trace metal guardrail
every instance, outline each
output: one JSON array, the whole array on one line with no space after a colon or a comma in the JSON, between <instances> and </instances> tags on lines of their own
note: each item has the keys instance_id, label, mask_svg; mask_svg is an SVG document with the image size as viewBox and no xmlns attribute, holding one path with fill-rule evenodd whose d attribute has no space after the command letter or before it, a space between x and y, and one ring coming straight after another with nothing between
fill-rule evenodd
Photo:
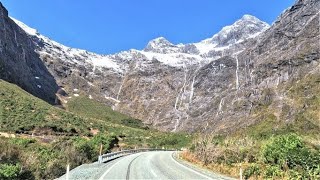
<instances>
[{"instance_id":1,"label":"metal guardrail","mask_svg":"<svg viewBox=\"0 0 320 180\"><path fill-rule=\"evenodd\" d=\"M177 150L160 149L143 148L139 149L123 150L122 151L114 152L109 153L101 155L98 158L98 163L102 163L108 161L124 156L131 154L143 152L154 151L175 151Z\"/></svg>"}]
</instances>

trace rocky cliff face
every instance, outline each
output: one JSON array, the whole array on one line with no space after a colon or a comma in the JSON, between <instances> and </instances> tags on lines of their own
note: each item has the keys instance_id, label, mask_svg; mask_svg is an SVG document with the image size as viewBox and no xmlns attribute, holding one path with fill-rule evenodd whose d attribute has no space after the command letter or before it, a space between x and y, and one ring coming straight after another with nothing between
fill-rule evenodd
<instances>
[{"instance_id":1,"label":"rocky cliff face","mask_svg":"<svg viewBox=\"0 0 320 180\"><path fill-rule=\"evenodd\" d=\"M8 13L6 9L5 9L0 2L0 78L18 85L25 90L40 98L41 98L53 104L57 103L55 94L59 88L54 79L52 75L50 74L37 53L35 52L36 46L32 39L27 35L25 31L18 26L8 17Z\"/></svg>"},{"instance_id":2,"label":"rocky cliff face","mask_svg":"<svg viewBox=\"0 0 320 180\"><path fill-rule=\"evenodd\" d=\"M279 121L290 123L296 119L296 115L303 111L300 105L294 105L294 100L290 93L290 89L307 78L319 76L319 1L315 0L297 1L297 3L283 13L271 27L253 16L245 15L233 24L224 28L211 38L196 43L175 45L162 37L150 41L144 50L131 50L112 55L100 55L85 51L64 46L45 37L15 19L15 22L27 32L32 40L36 45L36 51L50 72L56 79L59 85L63 86L70 96L81 94L105 103L117 110L137 118L162 130L173 131L188 131L227 132L253 124L271 117L275 122ZM309 116L313 119L317 116ZM316 83L320 81L315 78ZM302 106L306 104L302 102Z\"/></svg>"},{"instance_id":3,"label":"rocky cliff face","mask_svg":"<svg viewBox=\"0 0 320 180\"><path fill-rule=\"evenodd\" d=\"M312 99L318 99L320 74L319 61L319 1L311 0L309 1L297 1L295 5L285 11L270 28L252 41L253 45L247 46L244 50L233 56L229 59L225 58L219 59L225 64L229 61L232 69L225 78L226 72L219 72L218 65L218 60L211 66L206 66L205 71L201 70L202 74L197 82L201 86L196 89L200 92L204 91L208 93L205 96L206 100L213 104L205 104L203 112L209 113L206 128L214 131L224 129L230 131L236 127L244 127L257 122L270 119L276 124L283 122L290 124L299 119L299 115L303 114L309 108L307 104L308 98ZM300 97L292 95L294 89L309 78L314 80L308 82L305 90L301 89ZM319 115L314 114L305 119L309 120L314 124L319 124ZM314 108L319 108L319 101L315 100L311 106ZM199 106L204 97L200 97ZM216 87L209 91L208 87ZM301 100L299 103L297 99Z\"/></svg>"}]
</instances>

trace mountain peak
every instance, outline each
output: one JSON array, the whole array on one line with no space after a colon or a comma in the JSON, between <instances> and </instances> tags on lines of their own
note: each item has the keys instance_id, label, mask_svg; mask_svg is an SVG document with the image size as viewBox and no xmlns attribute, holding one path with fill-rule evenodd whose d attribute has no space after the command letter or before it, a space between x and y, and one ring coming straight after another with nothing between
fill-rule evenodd
<instances>
[{"instance_id":1,"label":"mountain peak","mask_svg":"<svg viewBox=\"0 0 320 180\"><path fill-rule=\"evenodd\" d=\"M167 40L167 39L163 37L160 37L153 39L149 41L147 46L150 45L172 45L172 43Z\"/></svg>"},{"instance_id":2,"label":"mountain peak","mask_svg":"<svg viewBox=\"0 0 320 180\"><path fill-rule=\"evenodd\" d=\"M268 26L270 25L265 22L252 15L246 14L244 15L234 23L231 25L224 27L226 28L230 27L241 28L251 27L255 26L260 28L261 27L270 27Z\"/></svg>"},{"instance_id":3,"label":"mountain peak","mask_svg":"<svg viewBox=\"0 0 320 180\"><path fill-rule=\"evenodd\" d=\"M260 20L256 17L254 16L249 14L245 14L245 16L244 14L240 20L251 21L262 21Z\"/></svg>"},{"instance_id":4,"label":"mountain peak","mask_svg":"<svg viewBox=\"0 0 320 180\"><path fill-rule=\"evenodd\" d=\"M244 14L241 18L231 25L223 27L220 31L211 38L207 39L201 42L208 44L219 44L219 46L226 46L238 41L240 41L257 36L258 35L262 32L269 28L269 25L265 22L262 21L256 17L248 14Z\"/></svg>"},{"instance_id":5,"label":"mountain peak","mask_svg":"<svg viewBox=\"0 0 320 180\"><path fill-rule=\"evenodd\" d=\"M174 45L165 38L163 37L160 37L156 38L148 42L147 46L145 47L144 51L156 51L163 48L174 46Z\"/></svg>"},{"instance_id":6,"label":"mountain peak","mask_svg":"<svg viewBox=\"0 0 320 180\"><path fill-rule=\"evenodd\" d=\"M169 41L167 39L161 36L161 37L156 38L151 40L150 43L152 41L156 42Z\"/></svg>"}]
</instances>

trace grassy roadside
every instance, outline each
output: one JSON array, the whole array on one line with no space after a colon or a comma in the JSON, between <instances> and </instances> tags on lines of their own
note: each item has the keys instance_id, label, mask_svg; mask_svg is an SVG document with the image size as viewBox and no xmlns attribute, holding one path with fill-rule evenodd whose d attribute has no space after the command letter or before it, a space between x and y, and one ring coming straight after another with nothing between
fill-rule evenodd
<instances>
[{"instance_id":1,"label":"grassy roadside","mask_svg":"<svg viewBox=\"0 0 320 180\"><path fill-rule=\"evenodd\" d=\"M279 87L282 91L286 91L286 99L283 100L284 105L281 110L281 114L275 113L279 110L273 108L273 106L263 106L253 112L255 116L264 119L260 122L226 135L218 135L198 136L189 150L182 153L182 157L188 161L220 173L239 178L240 165L243 170L243 177L247 179L320 179L320 113L320 90L319 88L320 76L314 75L308 75L302 79ZM287 122L284 119L289 115L293 117L293 121Z\"/></svg>"},{"instance_id":2,"label":"grassy roadside","mask_svg":"<svg viewBox=\"0 0 320 180\"><path fill-rule=\"evenodd\" d=\"M182 158L192 163L197 164L212 171L231 176L239 179L240 167L243 169L243 177L247 179L320 179L320 147L310 143L310 141L294 133L287 133L289 134L276 135L264 140L255 140L251 138L239 139L234 138L208 137L198 141L194 147L180 154Z\"/></svg>"}]
</instances>

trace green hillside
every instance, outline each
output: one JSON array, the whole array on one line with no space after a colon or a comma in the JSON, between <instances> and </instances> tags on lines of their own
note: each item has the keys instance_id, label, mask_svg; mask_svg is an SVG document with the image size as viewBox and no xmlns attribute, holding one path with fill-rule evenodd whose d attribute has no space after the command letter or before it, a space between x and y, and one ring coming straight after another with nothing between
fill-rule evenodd
<instances>
[{"instance_id":1,"label":"green hillside","mask_svg":"<svg viewBox=\"0 0 320 180\"><path fill-rule=\"evenodd\" d=\"M68 111L55 107L29 94L17 86L4 81L0 80L0 132L14 135L15 137L8 138L0 137L0 179L14 179L12 178L24 179L52 179L61 175L65 172L65 167L68 162L73 167L97 160L100 144L103 144L103 152L106 152L122 148L126 149L138 147L156 147L179 148L188 146L192 139L191 135L183 134L164 133L144 127L141 121L134 119L117 112L113 111L99 103L80 97L71 101L68 107Z\"/></svg>"},{"instance_id":2,"label":"green hillside","mask_svg":"<svg viewBox=\"0 0 320 180\"><path fill-rule=\"evenodd\" d=\"M74 113L75 114L87 117L104 120L104 121L109 122L115 123L137 128L142 128L146 129L147 127L144 126L141 120L135 119L123 114L116 111L113 111L111 107L83 96L79 96L81 97L72 97L72 99L70 99L66 105L67 110Z\"/></svg>"},{"instance_id":3,"label":"green hillside","mask_svg":"<svg viewBox=\"0 0 320 180\"><path fill-rule=\"evenodd\" d=\"M92 120L86 119L73 114L54 107L47 103L29 94L21 89L17 86L4 81L0 80L0 130L2 131L14 133L17 132L22 132L22 133L43 128L47 128L52 130L52 133L58 132L71 133L77 135L86 135L89 133L88 129L90 128L87 122ZM97 125L93 125L93 127L97 127Z\"/></svg>"}]
</instances>

